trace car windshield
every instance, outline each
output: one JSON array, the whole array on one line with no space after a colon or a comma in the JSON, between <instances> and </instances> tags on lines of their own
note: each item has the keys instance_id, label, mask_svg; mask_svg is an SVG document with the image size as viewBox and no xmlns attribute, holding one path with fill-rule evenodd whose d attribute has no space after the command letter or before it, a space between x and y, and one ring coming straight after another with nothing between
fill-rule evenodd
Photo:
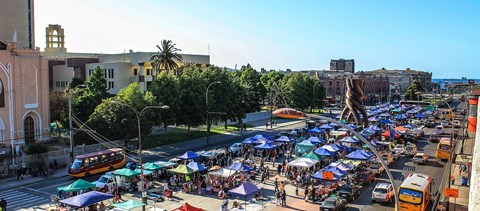
<instances>
[{"instance_id":1,"label":"car windshield","mask_svg":"<svg viewBox=\"0 0 480 211\"><path fill-rule=\"evenodd\" d=\"M411 147L406 147L406 150L413 150L415 148Z\"/></svg>"},{"instance_id":2,"label":"car windshield","mask_svg":"<svg viewBox=\"0 0 480 211\"><path fill-rule=\"evenodd\" d=\"M335 206L335 201L332 199L328 199L324 201L323 206Z\"/></svg>"},{"instance_id":3,"label":"car windshield","mask_svg":"<svg viewBox=\"0 0 480 211\"><path fill-rule=\"evenodd\" d=\"M378 188L374 190L374 192L379 194L383 194L387 193L387 190L383 188Z\"/></svg>"},{"instance_id":4,"label":"car windshield","mask_svg":"<svg viewBox=\"0 0 480 211\"><path fill-rule=\"evenodd\" d=\"M422 159L423 156L421 155L415 155L414 158L418 159Z\"/></svg>"},{"instance_id":5,"label":"car windshield","mask_svg":"<svg viewBox=\"0 0 480 211\"><path fill-rule=\"evenodd\" d=\"M97 180L102 183L107 183L108 179L108 178L101 176L103 177L101 177Z\"/></svg>"},{"instance_id":6,"label":"car windshield","mask_svg":"<svg viewBox=\"0 0 480 211\"><path fill-rule=\"evenodd\" d=\"M75 159L71 167L71 169L80 169L83 161L81 160L83 159Z\"/></svg>"}]
</instances>

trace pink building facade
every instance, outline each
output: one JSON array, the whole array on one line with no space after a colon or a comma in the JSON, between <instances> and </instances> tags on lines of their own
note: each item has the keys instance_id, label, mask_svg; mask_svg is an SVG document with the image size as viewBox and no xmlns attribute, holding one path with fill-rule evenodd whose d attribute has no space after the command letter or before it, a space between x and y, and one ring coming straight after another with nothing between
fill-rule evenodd
<instances>
[{"instance_id":1,"label":"pink building facade","mask_svg":"<svg viewBox=\"0 0 480 211\"><path fill-rule=\"evenodd\" d=\"M17 49L14 42L0 42L0 143L0 148L11 147L12 149L41 141L48 140L50 131L49 96L48 65L47 60L41 56L39 49Z\"/></svg>"}]
</instances>

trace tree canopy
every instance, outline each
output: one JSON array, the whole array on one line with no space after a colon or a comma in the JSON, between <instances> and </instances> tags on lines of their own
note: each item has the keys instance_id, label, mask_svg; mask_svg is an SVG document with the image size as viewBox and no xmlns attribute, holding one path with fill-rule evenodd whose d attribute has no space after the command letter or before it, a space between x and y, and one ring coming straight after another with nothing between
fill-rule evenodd
<instances>
[{"instance_id":1,"label":"tree canopy","mask_svg":"<svg viewBox=\"0 0 480 211\"><path fill-rule=\"evenodd\" d=\"M417 80L414 80L409 86L407 89L407 90L404 95L404 98L407 100L419 100L419 92L423 92L424 90L424 89L421 85Z\"/></svg>"}]
</instances>

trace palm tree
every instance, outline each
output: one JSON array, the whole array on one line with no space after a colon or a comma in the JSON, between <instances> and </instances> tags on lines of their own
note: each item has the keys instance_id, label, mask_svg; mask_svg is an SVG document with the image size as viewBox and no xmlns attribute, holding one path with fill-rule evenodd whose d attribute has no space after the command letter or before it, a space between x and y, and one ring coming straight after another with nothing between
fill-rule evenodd
<instances>
[{"instance_id":1,"label":"palm tree","mask_svg":"<svg viewBox=\"0 0 480 211\"><path fill-rule=\"evenodd\" d=\"M176 48L174 43L170 40L162 40L161 42L161 46L157 45L156 45L159 50L160 51L156 53L152 53L150 56L150 60L152 61L152 65L155 71L165 70L169 71L173 70L177 70L179 67L177 63L182 63L183 59L183 57L178 53L177 52L182 50L177 48ZM177 75L176 71L175 73L175 75Z\"/></svg>"}]
</instances>

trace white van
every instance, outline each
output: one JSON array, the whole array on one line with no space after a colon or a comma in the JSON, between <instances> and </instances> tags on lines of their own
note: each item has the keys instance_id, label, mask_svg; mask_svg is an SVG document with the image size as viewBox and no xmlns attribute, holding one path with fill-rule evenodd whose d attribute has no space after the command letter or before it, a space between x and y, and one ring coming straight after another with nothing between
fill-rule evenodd
<instances>
[{"instance_id":1,"label":"white van","mask_svg":"<svg viewBox=\"0 0 480 211\"><path fill-rule=\"evenodd\" d=\"M435 127L435 130L436 134L440 135L444 134L444 127L445 126L439 125Z\"/></svg>"}]
</instances>

